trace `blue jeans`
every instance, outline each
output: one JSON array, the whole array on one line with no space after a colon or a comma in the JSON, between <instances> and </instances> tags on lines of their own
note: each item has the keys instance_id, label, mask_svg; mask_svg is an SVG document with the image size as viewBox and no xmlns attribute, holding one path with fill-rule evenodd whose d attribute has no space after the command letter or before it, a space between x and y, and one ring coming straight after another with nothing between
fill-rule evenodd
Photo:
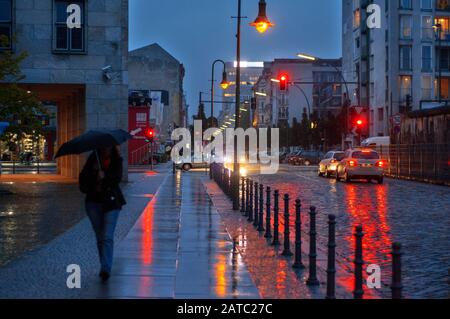
<instances>
[{"instance_id":1,"label":"blue jeans","mask_svg":"<svg viewBox=\"0 0 450 319\"><path fill-rule=\"evenodd\" d=\"M94 230L96 237L99 256L101 266L101 270L110 273L112 268L114 244L114 234L120 210L115 210L105 213L103 210L103 205L99 203L87 202L86 205L86 211Z\"/></svg>"}]
</instances>

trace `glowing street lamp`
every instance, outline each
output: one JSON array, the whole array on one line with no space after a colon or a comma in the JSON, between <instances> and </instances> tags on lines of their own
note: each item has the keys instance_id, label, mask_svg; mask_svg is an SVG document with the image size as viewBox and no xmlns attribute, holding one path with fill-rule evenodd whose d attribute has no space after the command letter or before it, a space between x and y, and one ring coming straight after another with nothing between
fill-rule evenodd
<instances>
[{"instance_id":1,"label":"glowing street lamp","mask_svg":"<svg viewBox=\"0 0 450 319\"><path fill-rule=\"evenodd\" d=\"M266 4L265 0L260 0L259 5L259 12L258 16L253 23L250 23L250 27L251 26L255 27L258 32L261 33L265 33L269 28L274 26L274 24L270 22L270 21L267 16L266 12L266 8L267 4Z\"/></svg>"}]
</instances>

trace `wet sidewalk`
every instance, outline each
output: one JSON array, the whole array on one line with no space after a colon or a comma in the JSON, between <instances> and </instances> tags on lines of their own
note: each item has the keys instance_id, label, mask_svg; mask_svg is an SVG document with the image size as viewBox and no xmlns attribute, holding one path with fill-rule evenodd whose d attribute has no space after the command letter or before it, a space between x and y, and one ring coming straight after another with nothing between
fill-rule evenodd
<instances>
[{"instance_id":1,"label":"wet sidewalk","mask_svg":"<svg viewBox=\"0 0 450 319\"><path fill-rule=\"evenodd\" d=\"M147 206L138 221L116 250L113 272L109 283L92 285L83 297L88 298L167 298L186 299L205 298L209 299L224 298L260 298L259 293L251 278L241 256L234 247L232 241L202 184L202 179L206 177L203 172L179 173L167 178L153 199Z\"/></svg>"}]
</instances>

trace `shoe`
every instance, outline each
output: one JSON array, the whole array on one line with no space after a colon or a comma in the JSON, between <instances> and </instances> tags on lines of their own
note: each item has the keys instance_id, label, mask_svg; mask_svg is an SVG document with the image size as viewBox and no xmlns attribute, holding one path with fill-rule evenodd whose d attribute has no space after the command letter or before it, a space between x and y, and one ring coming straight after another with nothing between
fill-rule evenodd
<instances>
[{"instance_id":1,"label":"shoe","mask_svg":"<svg viewBox=\"0 0 450 319\"><path fill-rule=\"evenodd\" d=\"M108 281L110 277L110 273L105 271L101 271L99 275L103 282L104 282Z\"/></svg>"}]
</instances>

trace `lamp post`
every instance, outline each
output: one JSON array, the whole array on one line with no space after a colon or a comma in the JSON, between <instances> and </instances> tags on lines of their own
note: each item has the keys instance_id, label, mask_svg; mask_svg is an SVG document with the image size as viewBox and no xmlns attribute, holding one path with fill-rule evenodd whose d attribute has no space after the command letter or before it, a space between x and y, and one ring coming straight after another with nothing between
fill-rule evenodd
<instances>
[{"instance_id":1,"label":"lamp post","mask_svg":"<svg viewBox=\"0 0 450 319\"><path fill-rule=\"evenodd\" d=\"M436 33L436 35L438 39L439 55L437 61L438 59L438 100L440 104L442 101L442 94L441 90L442 84L442 78L441 57L441 53L442 35L441 37L442 29L442 24L438 23L434 25L433 26L433 27Z\"/></svg>"},{"instance_id":2,"label":"lamp post","mask_svg":"<svg viewBox=\"0 0 450 319\"><path fill-rule=\"evenodd\" d=\"M235 129L240 128L241 117L240 113L241 77L241 23L243 18L241 14L242 10L242 0L238 0L237 29L236 40L237 38L236 55L236 71L235 112ZM233 184L232 182L233 204L233 210L239 210L239 192L240 170L240 166L238 162L238 156L237 137L235 137L234 145ZM269 28L275 25L268 20L266 13L266 0L259 0L259 13L254 22L250 23L250 25L256 28L259 33L265 33Z\"/></svg>"},{"instance_id":3,"label":"lamp post","mask_svg":"<svg viewBox=\"0 0 450 319\"><path fill-rule=\"evenodd\" d=\"M210 127L211 129L214 125L214 106L215 100L214 102L215 94L215 65L218 63L222 63L223 65L222 81L220 85L223 90L225 90L229 87L229 83L227 79L226 64L223 60L218 59L213 62L212 66L212 70L211 91L211 118Z\"/></svg>"}]
</instances>

